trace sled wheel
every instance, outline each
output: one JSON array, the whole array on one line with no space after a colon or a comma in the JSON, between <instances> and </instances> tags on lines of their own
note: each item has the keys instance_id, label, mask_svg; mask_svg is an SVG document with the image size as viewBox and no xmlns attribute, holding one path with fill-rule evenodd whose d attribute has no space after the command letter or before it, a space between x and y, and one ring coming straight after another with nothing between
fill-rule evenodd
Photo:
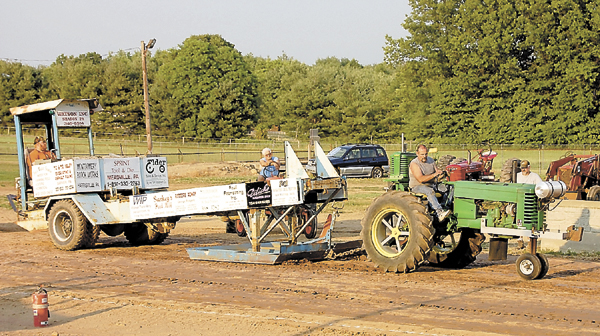
<instances>
[{"instance_id":1,"label":"sled wheel","mask_svg":"<svg viewBox=\"0 0 600 336\"><path fill-rule=\"evenodd\" d=\"M83 214L71 199L65 199L57 202L53 205L49 214L48 226L50 238L55 246L60 249L69 251L78 249L85 246L86 242L89 241L91 233L88 232L91 226Z\"/></svg>"},{"instance_id":2,"label":"sled wheel","mask_svg":"<svg viewBox=\"0 0 600 336\"><path fill-rule=\"evenodd\" d=\"M408 272L414 270L423 262L431 247L434 230L431 224L431 219L428 215L426 206L422 204L418 198L406 192L400 191L394 191L385 194L374 200L367 210L366 214L361 223L362 227L361 236L368 258L385 271L400 272Z\"/></svg>"},{"instance_id":3,"label":"sled wheel","mask_svg":"<svg viewBox=\"0 0 600 336\"><path fill-rule=\"evenodd\" d=\"M239 237L245 237L247 234L245 228L241 219L237 219L235 222L235 228L236 232Z\"/></svg>"},{"instance_id":4,"label":"sled wheel","mask_svg":"<svg viewBox=\"0 0 600 336\"><path fill-rule=\"evenodd\" d=\"M532 280L538 278L542 271L542 264L538 256L530 253L525 253L517 259L516 266L518 274L524 279L528 280Z\"/></svg>"},{"instance_id":5,"label":"sled wheel","mask_svg":"<svg viewBox=\"0 0 600 336\"><path fill-rule=\"evenodd\" d=\"M143 223L136 223L127 225L124 231L125 236L131 245L136 246L152 244L158 237L159 233L155 231L150 227Z\"/></svg>"}]
</instances>

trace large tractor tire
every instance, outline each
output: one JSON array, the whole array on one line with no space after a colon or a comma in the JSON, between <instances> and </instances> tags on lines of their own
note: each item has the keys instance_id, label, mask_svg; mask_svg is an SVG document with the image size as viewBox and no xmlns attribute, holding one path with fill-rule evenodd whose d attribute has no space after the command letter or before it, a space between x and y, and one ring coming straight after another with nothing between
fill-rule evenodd
<instances>
[{"instance_id":1,"label":"large tractor tire","mask_svg":"<svg viewBox=\"0 0 600 336\"><path fill-rule=\"evenodd\" d=\"M94 233L92 224L90 224L84 215L73 201L69 199L64 199L55 203L51 209L48 218L48 229L50 237L54 245L59 249L69 251L75 250L84 247L92 241Z\"/></svg>"},{"instance_id":2,"label":"large tractor tire","mask_svg":"<svg viewBox=\"0 0 600 336\"><path fill-rule=\"evenodd\" d=\"M463 162L465 162L468 160L465 158L459 157L454 159L449 163L451 164L455 164Z\"/></svg>"},{"instance_id":3,"label":"large tractor tire","mask_svg":"<svg viewBox=\"0 0 600 336\"><path fill-rule=\"evenodd\" d=\"M449 155L444 155L440 157L437 161L436 165L440 170L445 171L447 165L448 166L456 157L453 155L447 154Z\"/></svg>"},{"instance_id":4,"label":"large tractor tire","mask_svg":"<svg viewBox=\"0 0 600 336\"><path fill-rule=\"evenodd\" d=\"M501 172L501 174L499 180L501 182L508 183L513 182L511 183L516 183L516 181L512 181L513 177L513 162L517 160L517 173L520 172L520 167L519 169L521 159L516 158L511 158L507 160L506 160L502 167Z\"/></svg>"},{"instance_id":5,"label":"large tractor tire","mask_svg":"<svg viewBox=\"0 0 600 336\"><path fill-rule=\"evenodd\" d=\"M149 245L154 245L162 243L168 235L168 233L162 234L153 230L150 226L142 223L134 223L136 224L127 225L124 232L126 238L132 246Z\"/></svg>"},{"instance_id":6,"label":"large tractor tire","mask_svg":"<svg viewBox=\"0 0 600 336\"><path fill-rule=\"evenodd\" d=\"M415 270L426 258L433 243L432 238L435 231L432 225L432 219L428 214L426 205L422 203L420 199L406 192L400 191L391 191L377 198L369 207L362 221L361 237L369 259L384 271L399 272L407 272Z\"/></svg>"},{"instance_id":7,"label":"large tractor tire","mask_svg":"<svg viewBox=\"0 0 600 336\"><path fill-rule=\"evenodd\" d=\"M478 232L473 229L466 228L456 233L444 236L435 236L433 239L434 243L428 257L429 264L437 267L452 268L463 268L474 262L477 256L482 250L481 246L485 239L485 235Z\"/></svg>"}]
</instances>

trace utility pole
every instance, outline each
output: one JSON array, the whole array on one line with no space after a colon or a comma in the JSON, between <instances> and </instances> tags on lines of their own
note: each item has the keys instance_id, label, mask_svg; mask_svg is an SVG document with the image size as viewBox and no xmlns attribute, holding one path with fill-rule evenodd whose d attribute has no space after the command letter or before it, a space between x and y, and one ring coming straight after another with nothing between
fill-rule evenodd
<instances>
[{"instance_id":1,"label":"utility pole","mask_svg":"<svg viewBox=\"0 0 600 336\"><path fill-rule=\"evenodd\" d=\"M148 93L148 83L146 61L146 56L147 50L151 49L154 45L157 39L151 39L147 45L141 40L142 59L143 81L144 100L145 112L146 130L147 136L148 154L152 154L151 122L150 121L149 96Z\"/></svg>"}]
</instances>

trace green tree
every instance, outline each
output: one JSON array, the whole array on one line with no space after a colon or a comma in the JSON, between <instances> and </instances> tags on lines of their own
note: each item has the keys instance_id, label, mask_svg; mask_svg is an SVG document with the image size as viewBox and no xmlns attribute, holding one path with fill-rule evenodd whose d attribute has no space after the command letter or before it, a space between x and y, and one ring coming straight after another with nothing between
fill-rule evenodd
<instances>
[{"instance_id":1,"label":"green tree","mask_svg":"<svg viewBox=\"0 0 600 336\"><path fill-rule=\"evenodd\" d=\"M412 35L403 39L388 38L385 50L386 62L404 72L401 82L407 94L424 98L415 113L418 121L431 130L431 134L414 132L415 137L429 136L435 140L458 142L534 142L557 143L598 141L598 108L595 93L598 89L598 52L599 24L597 2L581 0L538 0L520 1L498 0L486 2L474 1L459 1L411 0L413 12L403 25Z\"/></svg>"},{"instance_id":2,"label":"green tree","mask_svg":"<svg viewBox=\"0 0 600 336\"><path fill-rule=\"evenodd\" d=\"M9 109L13 107L36 103L42 100L41 96L44 92L45 84L39 69L16 62L9 62L0 60L0 113L3 125L13 125L13 119Z\"/></svg>"},{"instance_id":3,"label":"green tree","mask_svg":"<svg viewBox=\"0 0 600 336\"><path fill-rule=\"evenodd\" d=\"M180 134L184 136L208 138L238 138L244 136L255 123L257 116L257 87L256 78L251 73L240 52L235 49L233 45L217 35L203 35L188 37L178 49L171 50L172 60L164 55L164 63L160 66L155 83L155 100L161 101L156 107L155 114L161 114L159 119L161 127L178 128Z\"/></svg>"}]
</instances>

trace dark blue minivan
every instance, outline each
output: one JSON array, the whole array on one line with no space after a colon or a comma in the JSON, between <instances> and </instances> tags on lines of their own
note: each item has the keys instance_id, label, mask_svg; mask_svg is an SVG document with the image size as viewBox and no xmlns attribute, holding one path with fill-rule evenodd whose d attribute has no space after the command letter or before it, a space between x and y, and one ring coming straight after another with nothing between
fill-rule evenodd
<instances>
[{"instance_id":1,"label":"dark blue minivan","mask_svg":"<svg viewBox=\"0 0 600 336\"><path fill-rule=\"evenodd\" d=\"M328 153L327 156L332 164L338 171L340 175L351 176L355 176L381 178L384 174L389 172L389 161L384 148L378 145L362 144L347 144L335 148ZM313 160L309 160L305 170L315 173L316 168Z\"/></svg>"}]
</instances>

